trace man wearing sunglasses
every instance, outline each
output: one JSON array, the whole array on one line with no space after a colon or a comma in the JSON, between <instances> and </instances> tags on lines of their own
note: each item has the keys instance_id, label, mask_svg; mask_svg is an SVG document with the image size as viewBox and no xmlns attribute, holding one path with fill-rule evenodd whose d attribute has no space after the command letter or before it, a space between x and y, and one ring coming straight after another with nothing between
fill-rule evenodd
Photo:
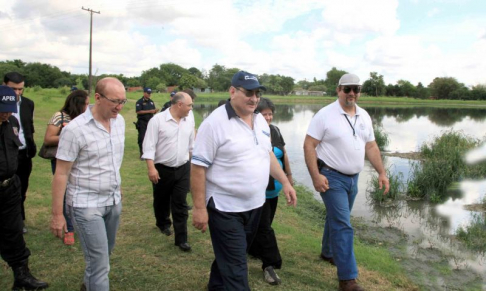
<instances>
[{"instance_id":1,"label":"man wearing sunglasses","mask_svg":"<svg viewBox=\"0 0 486 291\"><path fill-rule=\"evenodd\" d=\"M339 282L339 290L350 291L364 290L357 284L358 270L354 254L353 243L353 229L350 222L350 215L358 190L357 186L359 173L363 168L365 155L379 174L379 183L380 189L384 186L384 195L389 191L389 182L381 158L380 152L375 140L371 119L368 113L356 104L360 94L361 86L359 77L353 74L344 74L340 79L337 89L338 99L333 103L323 108L313 117L308 129L304 144L304 150L305 160L315 188L320 194L326 207L326 219L322 242L321 259L337 267Z\"/></svg>"},{"instance_id":2,"label":"man wearing sunglasses","mask_svg":"<svg viewBox=\"0 0 486 291\"><path fill-rule=\"evenodd\" d=\"M108 276L110 268L109 257L115 245L115 239L119 224L122 207L121 198L121 179L120 170L124 153L125 131L125 119L119 114L127 100L124 86L118 79L109 77L100 80L97 84L95 90L95 104L89 106L85 112L74 119L62 130L56 156L57 164L52 186L52 214L50 226L51 232L57 237L62 238L67 229L63 211L63 199L66 192L66 200L67 212L80 239L80 244L84 254L86 266L82 290L109 290L109 280Z\"/></svg>"},{"instance_id":3,"label":"man wearing sunglasses","mask_svg":"<svg viewBox=\"0 0 486 291\"><path fill-rule=\"evenodd\" d=\"M215 258L212 264L208 286L208 290L250 290L248 283L248 272L246 252L256 233L263 205L265 201L265 190L268 184L269 174L283 184L283 189L288 205L295 205L297 200L295 192L278 162L272 150L269 126L261 114L255 113L262 91L266 88L260 84L256 76L241 70L233 76L229 90L230 100L213 111L203 122L198 130L191 162L191 191L193 198L193 225L203 232L209 227Z\"/></svg>"},{"instance_id":4,"label":"man wearing sunglasses","mask_svg":"<svg viewBox=\"0 0 486 291\"><path fill-rule=\"evenodd\" d=\"M136 110L137 118L136 127L138 131L138 142L140 153L140 158L143 154L143 147L142 147L149 120L153 117L157 111L154 102L150 99L152 92L151 88L144 88L143 97L139 99L136 103Z\"/></svg>"}]
</instances>

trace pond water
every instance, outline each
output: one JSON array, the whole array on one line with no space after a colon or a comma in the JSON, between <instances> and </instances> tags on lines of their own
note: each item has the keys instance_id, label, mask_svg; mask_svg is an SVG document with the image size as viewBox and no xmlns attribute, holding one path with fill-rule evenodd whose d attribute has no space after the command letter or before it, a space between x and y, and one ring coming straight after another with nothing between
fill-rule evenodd
<instances>
[{"instance_id":1,"label":"pond water","mask_svg":"<svg viewBox=\"0 0 486 291\"><path fill-rule=\"evenodd\" d=\"M461 181L457 190L451 192L448 200L436 206L423 201L401 201L394 207L382 207L374 205L368 201L366 191L369 181L376 172L367 161L359 179L359 192L354 205L352 215L384 227L396 227L408 234L413 244L409 248L420 247L434 247L449 255L454 256L449 263L457 268L459 264L464 264L482 274L486 274L486 257L462 250L451 237L458 227L468 225L474 215L485 215L465 210L464 205L478 203L486 194L486 182L480 181ZM448 130L457 130L475 138L482 139L486 136L486 108L468 108L464 109L450 108L389 108L364 106L376 125L380 125L388 135L390 142L385 151L405 153L418 151L421 145ZM272 123L279 127L285 140L294 180L306 186L313 191L317 200L321 201L319 194L315 192L304 161L303 143L310 120L323 105L276 105L276 112ZM408 177L410 166L410 160L396 157L384 157L384 163L392 168L395 173L402 172L405 182ZM194 110L198 112L205 118L216 106L197 104Z\"/></svg>"}]
</instances>

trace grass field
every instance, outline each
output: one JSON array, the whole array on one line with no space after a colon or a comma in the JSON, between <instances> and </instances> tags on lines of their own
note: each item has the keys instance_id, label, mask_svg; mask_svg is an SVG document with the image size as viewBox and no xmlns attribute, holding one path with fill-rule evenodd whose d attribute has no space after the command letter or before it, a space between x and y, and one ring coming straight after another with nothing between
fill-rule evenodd
<instances>
[{"instance_id":1,"label":"grass field","mask_svg":"<svg viewBox=\"0 0 486 291\"><path fill-rule=\"evenodd\" d=\"M193 248L191 253L182 253L174 244L173 238L162 235L155 226L152 205L152 188L146 173L146 164L138 159L137 133L132 123L136 120L134 106L141 93L130 93L128 102L121 113L126 119L126 149L122 168L123 208L121 223L114 252L111 257L111 270L110 274L111 290L205 290L209 275L210 265L214 257L208 232L202 234L191 226L191 215L188 224L189 241ZM319 259L323 219L325 211L323 205L315 201L311 193L302 187L297 186L299 200L297 208L288 208L280 201L274 224L284 263L282 269L278 273L283 280L280 290L336 290L338 282L335 268ZM35 157L26 204L27 219L25 224L30 231L24 236L31 251L30 265L33 275L50 283L50 290L79 290L85 266L79 242L70 247L65 246L49 232L52 175L49 161ZM360 274L360 282L368 290L419 290L406 276L402 268L383 246L356 241L355 248ZM42 142L47 122L53 113L62 106L65 96L60 94L59 90L27 90L24 95L34 100L36 105L35 117L36 141L39 149ZM276 290L263 281L260 261L249 258L249 279L252 290ZM0 265L0 290L10 290L14 277L4 261ZM154 94L154 99L159 108L168 98L168 94ZM214 95L214 102L227 97ZM201 122L201 116L196 116L197 125ZM201 97L196 102L205 100Z\"/></svg>"}]
</instances>

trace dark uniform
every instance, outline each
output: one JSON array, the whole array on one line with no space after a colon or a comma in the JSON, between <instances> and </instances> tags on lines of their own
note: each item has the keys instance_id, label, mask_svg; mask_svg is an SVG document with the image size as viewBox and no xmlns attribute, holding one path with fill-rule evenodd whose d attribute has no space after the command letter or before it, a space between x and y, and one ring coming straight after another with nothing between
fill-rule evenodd
<instances>
[{"instance_id":1,"label":"dark uniform","mask_svg":"<svg viewBox=\"0 0 486 291\"><path fill-rule=\"evenodd\" d=\"M140 152L140 156L142 156L143 152L142 147L143 141L146 131L149 120L153 117L153 114L149 113L151 114L137 114L137 119L136 127L138 131L138 143ZM142 96L136 103L136 112L140 111L149 110L153 110L156 108L154 102L150 99L146 100Z\"/></svg>"},{"instance_id":2,"label":"dark uniform","mask_svg":"<svg viewBox=\"0 0 486 291\"><path fill-rule=\"evenodd\" d=\"M171 105L171 101L169 101L165 103L164 104L160 112L162 112L169 108Z\"/></svg>"},{"instance_id":3,"label":"dark uniform","mask_svg":"<svg viewBox=\"0 0 486 291\"><path fill-rule=\"evenodd\" d=\"M22 198L21 197L21 183L19 178L16 174L18 163L19 146L22 145L18 137L19 127L18 121L14 116L10 116L7 122L2 122L0 128L0 252L2 257L14 271L15 281L13 289L15 290L24 288L27 290L34 290L47 288L49 284L36 280L30 273L28 267L28 259L30 252L25 243L23 235L23 221L21 213Z\"/></svg>"}]
</instances>

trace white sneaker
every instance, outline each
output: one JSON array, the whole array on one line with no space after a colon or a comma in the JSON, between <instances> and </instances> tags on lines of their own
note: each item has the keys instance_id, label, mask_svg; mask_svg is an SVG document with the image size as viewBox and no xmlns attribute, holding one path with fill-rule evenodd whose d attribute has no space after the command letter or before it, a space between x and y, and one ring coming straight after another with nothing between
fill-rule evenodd
<instances>
[{"instance_id":1,"label":"white sneaker","mask_svg":"<svg viewBox=\"0 0 486 291\"><path fill-rule=\"evenodd\" d=\"M264 276L264 280L268 283L272 285L279 285L281 282L281 280L274 270L273 266L269 266L265 268L263 272Z\"/></svg>"}]
</instances>

